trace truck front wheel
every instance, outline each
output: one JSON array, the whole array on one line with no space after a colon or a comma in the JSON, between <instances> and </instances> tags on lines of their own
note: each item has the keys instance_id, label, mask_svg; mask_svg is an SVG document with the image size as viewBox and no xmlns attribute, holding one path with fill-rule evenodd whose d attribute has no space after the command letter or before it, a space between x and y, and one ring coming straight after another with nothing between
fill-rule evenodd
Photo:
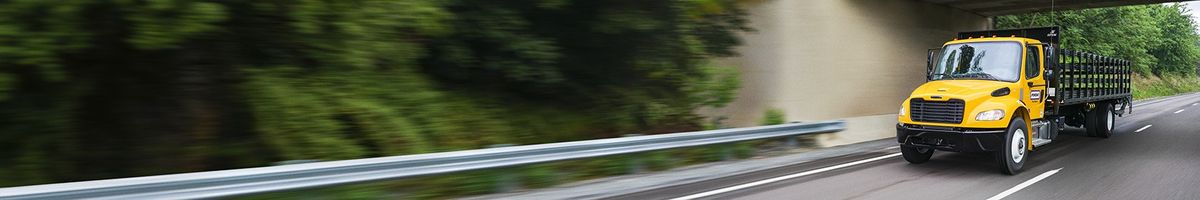
<instances>
[{"instance_id":1,"label":"truck front wheel","mask_svg":"<svg viewBox=\"0 0 1200 200\"><path fill-rule=\"evenodd\" d=\"M996 156L1002 172L1006 174L1014 175L1020 172L1024 164L1028 159L1029 155L1029 151L1027 147L1028 141L1026 134L1028 132L1024 120L1018 117L1014 117L1007 129L1003 146L1004 148L998 149Z\"/></svg>"},{"instance_id":2,"label":"truck front wheel","mask_svg":"<svg viewBox=\"0 0 1200 200\"><path fill-rule=\"evenodd\" d=\"M905 160L911 163L916 164L924 163L930 159L934 151L934 148L923 147L901 146L901 151L903 156Z\"/></svg>"},{"instance_id":3,"label":"truck front wheel","mask_svg":"<svg viewBox=\"0 0 1200 200\"><path fill-rule=\"evenodd\" d=\"M1096 108L1088 112L1086 124L1086 131L1088 135L1094 137L1107 138L1111 137L1113 131L1115 115L1112 111L1112 104L1106 103L1099 103Z\"/></svg>"}]
</instances>

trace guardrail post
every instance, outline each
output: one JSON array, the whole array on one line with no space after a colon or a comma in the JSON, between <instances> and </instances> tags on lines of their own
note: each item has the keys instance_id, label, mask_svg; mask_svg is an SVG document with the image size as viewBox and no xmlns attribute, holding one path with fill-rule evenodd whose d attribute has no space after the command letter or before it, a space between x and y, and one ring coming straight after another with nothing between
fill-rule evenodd
<instances>
[{"instance_id":1,"label":"guardrail post","mask_svg":"<svg viewBox=\"0 0 1200 200\"><path fill-rule=\"evenodd\" d=\"M799 141L799 137L801 137L797 135L793 135L791 136L787 136L783 139L785 139L785 146L792 149L799 148L801 145ZM789 124L795 124L802 123L802 121L790 121Z\"/></svg>"},{"instance_id":2,"label":"guardrail post","mask_svg":"<svg viewBox=\"0 0 1200 200\"><path fill-rule=\"evenodd\" d=\"M791 148L797 148L800 146L798 140L798 136L788 136L786 137L785 138L785 143L786 147Z\"/></svg>"},{"instance_id":3,"label":"guardrail post","mask_svg":"<svg viewBox=\"0 0 1200 200\"><path fill-rule=\"evenodd\" d=\"M721 144L719 148L720 148L721 160L724 161L728 161L733 160L733 145L731 144Z\"/></svg>"},{"instance_id":4,"label":"guardrail post","mask_svg":"<svg viewBox=\"0 0 1200 200\"><path fill-rule=\"evenodd\" d=\"M507 168L498 170L499 172L496 177L496 189L495 189L497 193L502 193L516 191L520 186L516 176L517 172L511 168ZM495 145L490 145L486 148L495 148L515 146L512 144L493 144Z\"/></svg>"},{"instance_id":5,"label":"guardrail post","mask_svg":"<svg viewBox=\"0 0 1200 200\"><path fill-rule=\"evenodd\" d=\"M644 165L642 160L638 154L632 154L627 161L628 161L628 173L631 174L636 174L641 173L645 171Z\"/></svg>"},{"instance_id":6,"label":"guardrail post","mask_svg":"<svg viewBox=\"0 0 1200 200\"><path fill-rule=\"evenodd\" d=\"M496 190L499 193L503 193L515 191L519 187L514 173L509 172L513 170L503 170L497 175Z\"/></svg>"},{"instance_id":7,"label":"guardrail post","mask_svg":"<svg viewBox=\"0 0 1200 200\"><path fill-rule=\"evenodd\" d=\"M641 154L629 154L627 162L627 169L629 174L636 174L641 173L645 171L643 160ZM641 136L641 134L626 134L621 137L630 137Z\"/></svg>"}]
</instances>

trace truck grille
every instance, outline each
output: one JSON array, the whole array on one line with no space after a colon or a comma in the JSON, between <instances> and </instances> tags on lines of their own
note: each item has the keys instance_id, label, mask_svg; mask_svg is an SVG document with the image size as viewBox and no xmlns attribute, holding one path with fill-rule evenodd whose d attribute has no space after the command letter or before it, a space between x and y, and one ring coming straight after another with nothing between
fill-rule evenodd
<instances>
[{"instance_id":1,"label":"truck grille","mask_svg":"<svg viewBox=\"0 0 1200 200\"><path fill-rule=\"evenodd\" d=\"M962 122L964 106L964 101L959 99L952 99L948 101L926 101L920 98L915 98L910 100L910 118L914 121L923 122L952 123L956 124Z\"/></svg>"}]
</instances>

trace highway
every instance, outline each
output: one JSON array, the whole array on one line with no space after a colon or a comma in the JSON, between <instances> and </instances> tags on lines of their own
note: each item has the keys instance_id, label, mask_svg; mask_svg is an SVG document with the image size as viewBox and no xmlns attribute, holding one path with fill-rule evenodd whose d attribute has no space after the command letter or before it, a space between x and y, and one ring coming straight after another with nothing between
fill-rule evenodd
<instances>
[{"instance_id":1,"label":"highway","mask_svg":"<svg viewBox=\"0 0 1200 200\"><path fill-rule=\"evenodd\" d=\"M992 155L943 152L937 152L929 163L909 164L900 157L898 148L885 147L852 155L781 167L770 171L720 179L708 182L670 187L624 195L613 199L909 199L1200 199L1200 94L1190 94L1138 102L1133 109L1133 113L1117 119L1114 136L1107 139L1084 137L1079 129L1067 131L1052 143L1036 149L1023 172L1017 175L1000 174Z\"/></svg>"}]
</instances>

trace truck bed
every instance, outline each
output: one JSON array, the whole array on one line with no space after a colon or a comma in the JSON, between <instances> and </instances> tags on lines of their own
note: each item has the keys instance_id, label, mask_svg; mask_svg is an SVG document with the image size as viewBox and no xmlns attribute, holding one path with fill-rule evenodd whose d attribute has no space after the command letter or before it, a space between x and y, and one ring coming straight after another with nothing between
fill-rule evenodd
<instances>
[{"instance_id":1,"label":"truck bed","mask_svg":"<svg viewBox=\"0 0 1200 200\"><path fill-rule=\"evenodd\" d=\"M1058 62L1052 62L1051 71L1050 87L1055 88L1053 99L1055 106L1062 106L1110 100L1131 100L1132 96L1131 91L1132 62L1125 60L1101 56L1093 53L1070 50L1061 48L1056 50L1056 55L1051 56Z\"/></svg>"}]
</instances>

